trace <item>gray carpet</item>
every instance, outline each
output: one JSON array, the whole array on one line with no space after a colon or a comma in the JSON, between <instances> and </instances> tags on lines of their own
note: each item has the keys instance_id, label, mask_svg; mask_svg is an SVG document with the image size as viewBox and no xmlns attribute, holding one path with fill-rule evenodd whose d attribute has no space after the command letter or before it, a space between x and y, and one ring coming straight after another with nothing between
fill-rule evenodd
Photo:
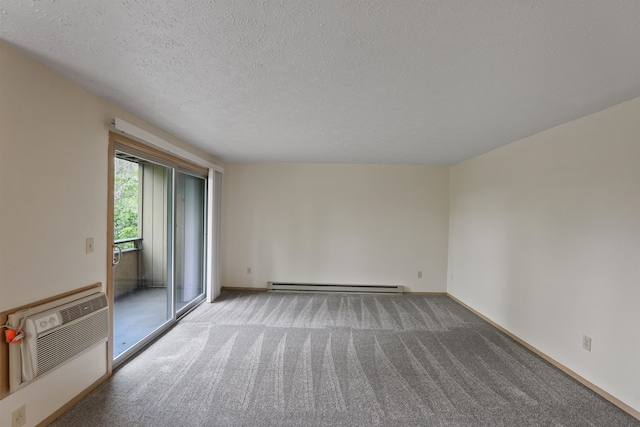
<instances>
[{"instance_id":1,"label":"gray carpet","mask_svg":"<svg viewBox=\"0 0 640 427\"><path fill-rule=\"evenodd\" d=\"M562 373L445 296L379 296L367 295L225 292L216 303L201 305L164 336L54 422L52 426L460 426L640 426L640 422Z\"/></svg>"}]
</instances>

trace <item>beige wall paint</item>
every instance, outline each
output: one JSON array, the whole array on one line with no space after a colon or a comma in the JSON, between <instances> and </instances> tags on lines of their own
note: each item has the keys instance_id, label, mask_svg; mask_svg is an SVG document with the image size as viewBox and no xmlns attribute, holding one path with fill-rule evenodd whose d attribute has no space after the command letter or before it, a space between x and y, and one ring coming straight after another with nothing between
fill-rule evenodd
<instances>
[{"instance_id":1,"label":"beige wall paint","mask_svg":"<svg viewBox=\"0 0 640 427\"><path fill-rule=\"evenodd\" d=\"M397 284L407 286L410 291L445 291L448 218L448 167L317 164L233 164L226 164L223 185L222 254L222 286L266 288L268 281L353 284ZM418 270L423 271L423 279L416 278ZM247 275L247 267L251 267L252 273Z\"/></svg>"},{"instance_id":2,"label":"beige wall paint","mask_svg":"<svg viewBox=\"0 0 640 427\"><path fill-rule=\"evenodd\" d=\"M640 341L637 334L640 320L640 139L640 98L625 103L552 129L452 167L448 292L535 347L634 408L640 411ZM581 348L583 334L592 337L592 352Z\"/></svg>"},{"instance_id":3,"label":"beige wall paint","mask_svg":"<svg viewBox=\"0 0 640 427\"><path fill-rule=\"evenodd\" d=\"M218 160L193 148L114 105L94 95L5 45L0 42L0 312L97 282L106 282L107 242L107 158L109 122L117 116L207 160L220 164ZM104 350L86 353L62 369L54 372L0 401L0 425L10 425L10 413L22 404L27 404L27 425L34 425L49 415L104 374L106 368ZM85 254L85 240L88 236L94 238L95 253Z\"/></svg>"}]
</instances>

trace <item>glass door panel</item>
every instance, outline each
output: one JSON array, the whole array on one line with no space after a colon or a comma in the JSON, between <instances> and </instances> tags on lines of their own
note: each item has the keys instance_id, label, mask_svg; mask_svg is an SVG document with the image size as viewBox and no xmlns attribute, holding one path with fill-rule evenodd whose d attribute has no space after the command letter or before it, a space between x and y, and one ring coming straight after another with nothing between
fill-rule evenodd
<instances>
[{"instance_id":1,"label":"glass door panel","mask_svg":"<svg viewBox=\"0 0 640 427\"><path fill-rule=\"evenodd\" d=\"M173 169L132 156L117 152L115 161L114 180L114 244L117 254L113 256L118 262L114 267L113 277L114 301L114 360L133 347L173 318L172 265Z\"/></svg>"},{"instance_id":2,"label":"glass door panel","mask_svg":"<svg viewBox=\"0 0 640 427\"><path fill-rule=\"evenodd\" d=\"M176 213L175 246L176 284L176 308L178 312L187 307L190 303L204 298L205 258L206 224L205 218L206 200L206 179L179 172L176 177Z\"/></svg>"}]
</instances>

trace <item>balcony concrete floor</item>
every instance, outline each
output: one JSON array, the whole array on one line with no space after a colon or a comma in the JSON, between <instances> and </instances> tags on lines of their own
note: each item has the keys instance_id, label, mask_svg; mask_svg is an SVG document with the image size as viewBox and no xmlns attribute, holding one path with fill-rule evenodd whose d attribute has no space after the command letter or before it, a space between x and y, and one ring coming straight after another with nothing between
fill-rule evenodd
<instances>
[{"instance_id":1,"label":"balcony concrete floor","mask_svg":"<svg viewBox=\"0 0 640 427\"><path fill-rule=\"evenodd\" d=\"M167 321L170 316L167 307L167 288L145 288L120 297L114 302L114 358L155 330L162 324Z\"/></svg>"}]
</instances>

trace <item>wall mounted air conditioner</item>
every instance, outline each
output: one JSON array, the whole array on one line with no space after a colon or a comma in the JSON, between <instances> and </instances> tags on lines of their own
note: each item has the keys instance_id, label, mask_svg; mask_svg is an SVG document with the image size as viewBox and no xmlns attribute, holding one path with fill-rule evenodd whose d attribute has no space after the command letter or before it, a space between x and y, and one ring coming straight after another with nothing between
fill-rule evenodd
<instances>
[{"instance_id":1,"label":"wall mounted air conditioner","mask_svg":"<svg viewBox=\"0 0 640 427\"><path fill-rule=\"evenodd\" d=\"M93 289L62 298L48 303L25 309L9 315L9 325L15 328L21 326L24 332L24 339L18 344L9 345L10 393L16 391L29 383L79 355L96 345L107 340L109 328L108 301L105 294L98 290Z\"/></svg>"}]
</instances>

